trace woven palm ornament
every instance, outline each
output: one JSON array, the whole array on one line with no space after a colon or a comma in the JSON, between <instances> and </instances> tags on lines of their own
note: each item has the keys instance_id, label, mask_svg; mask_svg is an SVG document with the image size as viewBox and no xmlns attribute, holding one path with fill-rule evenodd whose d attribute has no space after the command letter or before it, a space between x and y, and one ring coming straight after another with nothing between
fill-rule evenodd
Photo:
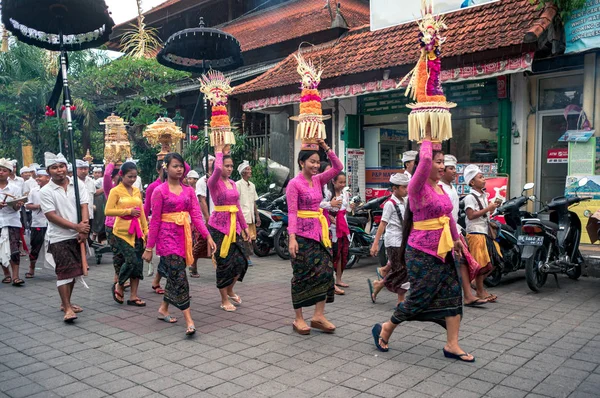
<instances>
[{"instance_id":1,"label":"woven palm ornament","mask_svg":"<svg viewBox=\"0 0 600 398\"><path fill-rule=\"evenodd\" d=\"M402 87L408 82L405 95L417 102L406 105L411 109L408 119L409 140L420 142L424 139L428 127L430 125L432 141L439 142L452 138L452 127L450 110L458 104L447 101L441 85L441 48L446 39L441 35L442 31L448 29L442 16L434 16L433 0L422 0L422 18L417 23L419 30L420 57L415 68L399 82L398 88Z\"/></svg>"},{"instance_id":2,"label":"woven palm ornament","mask_svg":"<svg viewBox=\"0 0 600 398\"><path fill-rule=\"evenodd\" d=\"M199 79L201 85L200 90L211 103L212 111L210 125L210 146L223 145L234 145L236 141L232 131L227 109L228 96L233 92L230 80L221 71L210 70L207 74L203 74Z\"/></svg>"}]
</instances>

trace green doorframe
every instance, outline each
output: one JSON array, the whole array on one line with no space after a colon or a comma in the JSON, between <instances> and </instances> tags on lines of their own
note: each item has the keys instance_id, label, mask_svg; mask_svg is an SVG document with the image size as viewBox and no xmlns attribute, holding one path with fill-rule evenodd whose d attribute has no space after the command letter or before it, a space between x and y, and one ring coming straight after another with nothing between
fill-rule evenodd
<instances>
[{"instance_id":1,"label":"green doorframe","mask_svg":"<svg viewBox=\"0 0 600 398\"><path fill-rule=\"evenodd\" d=\"M499 99L498 120L498 173L505 174L510 174L511 166L511 154L512 132L512 108L510 98Z\"/></svg>"}]
</instances>

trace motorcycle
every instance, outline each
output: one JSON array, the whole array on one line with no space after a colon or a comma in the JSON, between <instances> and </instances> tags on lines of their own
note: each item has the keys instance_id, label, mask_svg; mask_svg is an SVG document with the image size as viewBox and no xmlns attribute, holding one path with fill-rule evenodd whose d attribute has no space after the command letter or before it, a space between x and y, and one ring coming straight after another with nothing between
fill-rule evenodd
<instances>
[{"instance_id":1,"label":"motorcycle","mask_svg":"<svg viewBox=\"0 0 600 398\"><path fill-rule=\"evenodd\" d=\"M290 258L288 243L289 236L287 226L288 226L287 203L285 195L284 195L273 201L272 208L271 219L273 220L269 226L269 238L273 240L273 246L277 254L284 260L289 260Z\"/></svg>"},{"instance_id":2,"label":"motorcycle","mask_svg":"<svg viewBox=\"0 0 600 398\"><path fill-rule=\"evenodd\" d=\"M375 237L381 218L382 211L381 208L382 204L388 200L390 196L388 195L372 199L365 203L356 207L353 216L347 216L350 232L349 257L346 265L346 269L351 269L361 258L370 256L370 249ZM382 236L380 243L380 248L378 258L380 265L383 266L387 263L387 256L385 252L384 240ZM360 201L360 198L353 198L354 202Z\"/></svg>"},{"instance_id":3,"label":"motorcycle","mask_svg":"<svg viewBox=\"0 0 600 398\"><path fill-rule=\"evenodd\" d=\"M270 226L273 221L271 214L273 200L277 194L277 189L276 184L273 183L269 185L269 191L259 196L258 200L256 202L258 213L261 223L260 227L257 226L256 239L253 243L253 252L259 257L264 257L269 255L274 247L273 239L270 235Z\"/></svg>"},{"instance_id":4,"label":"motorcycle","mask_svg":"<svg viewBox=\"0 0 600 398\"><path fill-rule=\"evenodd\" d=\"M532 291L539 292L547 280L548 274L553 274L558 287L558 273L565 273L570 279L577 280L581 275L581 267L584 260L579 250L579 245L581 237L582 227L579 217L573 212L569 210L571 206L590 199L577 196L566 197L560 196L554 198L531 218L523 219L518 242L522 249L522 260L525 264L527 284ZM550 212L550 221L541 220L538 215L546 212ZM582 178L578 184L580 188L587 184L587 178Z\"/></svg>"}]
</instances>

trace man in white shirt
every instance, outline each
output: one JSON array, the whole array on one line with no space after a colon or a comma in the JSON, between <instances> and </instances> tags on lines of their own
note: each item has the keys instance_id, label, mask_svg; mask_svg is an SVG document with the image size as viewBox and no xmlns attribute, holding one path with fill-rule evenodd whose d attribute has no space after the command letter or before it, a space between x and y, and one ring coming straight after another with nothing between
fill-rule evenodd
<instances>
[{"instance_id":1,"label":"man in white shirt","mask_svg":"<svg viewBox=\"0 0 600 398\"><path fill-rule=\"evenodd\" d=\"M77 159L76 161L77 175L81 183L83 183L88 193L88 207L89 219L93 221L94 215L93 207L94 201L94 197L96 190L96 186L95 182L89 175L89 164L82 160Z\"/></svg>"},{"instance_id":2,"label":"man in white shirt","mask_svg":"<svg viewBox=\"0 0 600 398\"><path fill-rule=\"evenodd\" d=\"M399 303L403 301L406 293L410 287L406 267L401 265L400 250L402 244L403 236L404 214L407 203L408 186L410 179L406 174L395 173L390 178L390 182L392 193L389 200L385 203L380 224L377 231L375 238L370 250L372 256L377 256L379 249L379 242L384 232L385 232L384 242L388 257L386 266L378 269L378 271L384 279L372 282L369 278L368 280L369 287L371 294L371 299L374 303L379 292L385 287L398 295Z\"/></svg>"},{"instance_id":3,"label":"man in white shirt","mask_svg":"<svg viewBox=\"0 0 600 398\"><path fill-rule=\"evenodd\" d=\"M68 177L67 162L62 154L54 155L46 152L46 169L52 180L40 190L41 207L49 222L47 233L49 243L47 251L47 260L50 264L55 266L58 290L62 304L61 308L65 313L63 320L68 323L73 322L77 317L76 313L81 312L81 308L71 303L71 297L76 278L83 282L84 271L82 264L81 244L85 242L90 231L88 209L89 196L84 184L78 184L79 188L80 206L82 221L78 222L76 197L73 179Z\"/></svg>"},{"instance_id":4,"label":"man in white shirt","mask_svg":"<svg viewBox=\"0 0 600 398\"><path fill-rule=\"evenodd\" d=\"M214 161L215 159L213 155L209 155L207 160L206 156L203 161L204 170L206 171L206 174L197 181L196 194L200 202L200 206L205 223L207 224L209 220L209 216L214 210L214 205L212 197L208 195L207 181L211 174L213 170ZM206 201L207 196L209 196L209 202L207 206L207 199Z\"/></svg>"},{"instance_id":5,"label":"man in white shirt","mask_svg":"<svg viewBox=\"0 0 600 398\"><path fill-rule=\"evenodd\" d=\"M23 186L23 195L28 195L28 194L33 188L37 188L38 184L36 180L32 177L34 170L28 167L22 167L19 174L24 181Z\"/></svg>"},{"instance_id":6,"label":"man in white shirt","mask_svg":"<svg viewBox=\"0 0 600 398\"><path fill-rule=\"evenodd\" d=\"M9 176L9 181L18 187L20 194L24 193L23 192L23 189L24 179L16 175L17 164L17 160L11 160L13 168L12 166L11 172Z\"/></svg>"},{"instance_id":7,"label":"man in white shirt","mask_svg":"<svg viewBox=\"0 0 600 398\"><path fill-rule=\"evenodd\" d=\"M49 183L50 179L49 174L44 170L38 170L36 179L38 183L38 187L32 189L29 193L26 208L30 211L32 216L31 225L30 252L30 266L29 271L26 275L26 278L33 278L35 273L35 268L41 249L45 243L45 239L48 223L46 218L41 208L40 190Z\"/></svg>"},{"instance_id":8,"label":"man in white shirt","mask_svg":"<svg viewBox=\"0 0 600 398\"><path fill-rule=\"evenodd\" d=\"M256 203L258 197L255 185L249 180L252 176L252 170L249 161L243 161L238 168L238 172L242 178L236 182L237 189L240 195L239 201L241 209L248 227L249 235L250 240L245 244L246 248L246 254L249 266L253 265L250 257L253 245L252 242L256 240L256 228L260 226L260 219Z\"/></svg>"},{"instance_id":9,"label":"man in white shirt","mask_svg":"<svg viewBox=\"0 0 600 398\"><path fill-rule=\"evenodd\" d=\"M452 215L456 224L458 222L459 208L459 196L453 184L456 178L456 170L457 160L455 156L449 155L445 155L444 158L445 171L440 180L439 184L450 198L452 203L453 207Z\"/></svg>"},{"instance_id":10,"label":"man in white shirt","mask_svg":"<svg viewBox=\"0 0 600 398\"><path fill-rule=\"evenodd\" d=\"M414 166L417 154L419 153L416 151L408 151L403 153L402 157L402 161L405 169L404 174L411 178L414 170Z\"/></svg>"},{"instance_id":11,"label":"man in white shirt","mask_svg":"<svg viewBox=\"0 0 600 398\"><path fill-rule=\"evenodd\" d=\"M3 266L4 276L3 283L12 283L13 286L22 286L24 281L19 278L20 254L21 229L22 225L20 215L20 210L25 202L15 200L21 197L21 191L19 187L11 182L9 177L13 170L13 163L7 159L0 159L0 260Z\"/></svg>"}]
</instances>

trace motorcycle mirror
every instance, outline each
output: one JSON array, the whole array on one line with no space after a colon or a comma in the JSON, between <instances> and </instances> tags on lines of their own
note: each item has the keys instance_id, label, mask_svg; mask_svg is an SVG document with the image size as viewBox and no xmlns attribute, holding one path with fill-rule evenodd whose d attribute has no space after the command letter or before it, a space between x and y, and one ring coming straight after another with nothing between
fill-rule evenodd
<instances>
[{"instance_id":1,"label":"motorcycle mirror","mask_svg":"<svg viewBox=\"0 0 600 398\"><path fill-rule=\"evenodd\" d=\"M589 181L587 177L583 177L585 178L581 178L578 182L578 185L580 188L585 186L586 184L587 186L588 181Z\"/></svg>"},{"instance_id":2,"label":"motorcycle mirror","mask_svg":"<svg viewBox=\"0 0 600 398\"><path fill-rule=\"evenodd\" d=\"M534 183L526 183L523 188L523 191L527 191L533 189L535 185Z\"/></svg>"},{"instance_id":3,"label":"motorcycle mirror","mask_svg":"<svg viewBox=\"0 0 600 398\"><path fill-rule=\"evenodd\" d=\"M266 202L267 200L267 199L263 197L258 199L262 202Z\"/></svg>"},{"instance_id":4,"label":"motorcycle mirror","mask_svg":"<svg viewBox=\"0 0 600 398\"><path fill-rule=\"evenodd\" d=\"M534 195L530 195L532 196L529 196L529 200L532 200L530 201L535 202L536 198Z\"/></svg>"},{"instance_id":5,"label":"motorcycle mirror","mask_svg":"<svg viewBox=\"0 0 600 398\"><path fill-rule=\"evenodd\" d=\"M277 184L273 183L269 185L269 189L272 190L276 188L276 185Z\"/></svg>"}]
</instances>

